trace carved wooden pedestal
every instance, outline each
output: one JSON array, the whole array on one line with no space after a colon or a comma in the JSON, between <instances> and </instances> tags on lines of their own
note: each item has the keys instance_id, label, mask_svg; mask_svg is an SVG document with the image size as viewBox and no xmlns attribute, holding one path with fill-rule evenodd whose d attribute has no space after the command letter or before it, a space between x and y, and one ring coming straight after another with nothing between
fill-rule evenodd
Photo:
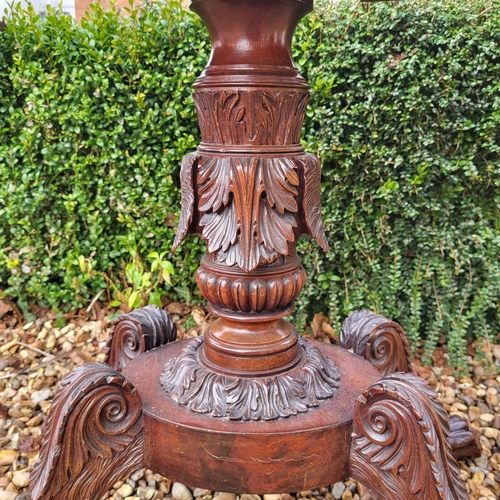
<instances>
[{"instance_id":1,"label":"carved wooden pedestal","mask_svg":"<svg viewBox=\"0 0 500 500\"><path fill-rule=\"evenodd\" d=\"M385 319L367 312L346 321L340 347L300 340L293 325L285 320L305 282L305 272L295 251L296 240L307 233L327 250L320 210L320 163L315 156L305 152L300 143L300 132L308 98L308 86L293 65L290 50L293 32L300 19L312 9L312 0L192 0L191 7L208 25L213 47L210 63L195 84L194 95L203 141L196 151L185 158L181 167L182 207L175 248L188 233L200 234L208 246L196 280L213 313L219 317L203 337L175 343L175 329L168 315L157 308L144 308L119 319L108 345L107 364L85 365L69 376L54 402L45 443L31 481L33 499L97 500L122 476L143 465L183 483L222 491L260 493L307 490L339 481L351 475L367 484L387 500L420 498L427 500L468 498L446 438L449 424L442 406L423 380L396 371L409 371L407 343L395 323L391 352L384 350L385 336L371 334Z\"/></svg>"}]
</instances>

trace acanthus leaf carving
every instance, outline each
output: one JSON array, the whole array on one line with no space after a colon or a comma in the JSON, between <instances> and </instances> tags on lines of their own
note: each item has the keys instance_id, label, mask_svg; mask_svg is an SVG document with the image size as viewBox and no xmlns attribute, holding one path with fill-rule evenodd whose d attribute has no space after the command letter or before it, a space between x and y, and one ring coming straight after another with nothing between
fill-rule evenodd
<instances>
[{"instance_id":1,"label":"acanthus leaf carving","mask_svg":"<svg viewBox=\"0 0 500 500\"><path fill-rule=\"evenodd\" d=\"M355 406L353 439L351 449L350 471L352 477L367 485L386 500L398 500L402 498L413 498L417 500L468 500L468 495L458 466L452 455L450 447L446 439L449 432L449 425L447 415L435 392L428 387L424 380L411 374L401 374L397 373L386 377L368 388L358 400Z\"/></svg>"},{"instance_id":2,"label":"acanthus leaf carving","mask_svg":"<svg viewBox=\"0 0 500 500\"><path fill-rule=\"evenodd\" d=\"M200 128L204 142L219 145L252 144L251 145L295 144L299 142L302 124L309 96L308 92L295 89L246 91L197 90L193 95L197 111Z\"/></svg>"},{"instance_id":3,"label":"acanthus leaf carving","mask_svg":"<svg viewBox=\"0 0 500 500\"><path fill-rule=\"evenodd\" d=\"M219 250L226 251L236 243L238 235L238 229L236 221L236 211L232 203L229 207L219 212L211 212L204 214L199 223L203 228L203 236L207 243L207 248L208 252L213 253Z\"/></svg>"},{"instance_id":4,"label":"acanthus leaf carving","mask_svg":"<svg viewBox=\"0 0 500 500\"><path fill-rule=\"evenodd\" d=\"M275 207L280 214L284 214L286 210L291 213L297 212L298 208L296 198L298 194L297 186L299 186L299 178L296 169L295 163L289 158L271 158L267 167L262 169L264 180L265 191L270 207Z\"/></svg>"},{"instance_id":5,"label":"acanthus leaf carving","mask_svg":"<svg viewBox=\"0 0 500 500\"><path fill-rule=\"evenodd\" d=\"M351 349L356 354L368 360L385 376L397 372L404 372L408 373L412 371L410 346L403 329L399 324L369 310L353 311L344 322L341 329L338 345L346 349ZM449 440L453 455L457 459L466 457L473 458L481 455L481 446L477 435L465 420L455 415L449 418L451 428Z\"/></svg>"},{"instance_id":6,"label":"acanthus leaf carving","mask_svg":"<svg viewBox=\"0 0 500 500\"><path fill-rule=\"evenodd\" d=\"M230 162L230 158L226 157L217 158L215 157L206 157L200 164L197 172L199 201L198 208L201 212L206 212L210 211L217 212L221 206L227 206L229 201L230 185L230 175L231 169Z\"/></svg>"},{"instance_id":7,"label":"acanthus leaf carving","mask_svg":"<svg viewBox=\"0 0 500 500\"><path fill-rule=\"evenodd\" d=\"M189 231L193 218L195 206L195 195L193 181L193 174L194 164L198 156L197 153L190 153L183 158L180 172L181 192L181 211L176 234L172 250L173 251L179 246Z\"/></svg>"},{"instance_id":8,"label":"acanthus leaf carving","mask_svg":"<svg viewBox=\"0 0 500 500\"><path fill-rule=\"evenodd\" d=\"M198 174L197 179L200 196L200 204L202 236L207 242L208 252L217 254L218 260L231 266L235 264L248 273L261 264L273 262L280 255L288 255L290 243L295 241L294 229L297 225L294 214L298 209L296 199L299 180L294 162L287 158L268 158L236 157L216 159L210 156L201 156L198 162Z\"/></svg>"},{"instance_id":9,"label":"acanthus leaf carving","mask_svg":"<svg viewBox=\"0 0 500 500\"><path fill-rule=\"evenodd\" d=\"M161 376L161 383L166 392L179 403L198 413L208 414L214 417L226 417L232 420L271 420L288 417L300 413L307 412L309 408L317 406L324 400L334 396L340 384L340 373L333 361L323 356L318 348L299 338L299 343L304 352L304 359L299 365L283 373L266 377L240 377L221 374L210 369L199 360L198 350L203 346L203 338L199 337L190 341L177 356L166 364Z\"/></svg>"},{"instance_id":10,"label":"acanthus leaf carving","mask_svg":"<svg viewBox=\"0 0 500 500\"><path fill-rule=\"evenodd\" d=\"M142 466L144 450L142 411L140 396L132 385L118 372L104 363L88 363L76 369L63 380L62 387L56 394L47 421L47 433L44 439L41 453L30 479L31 492L34 500L75 500L79 499L98 500L114 483Z\"/></svg>"},{"instance_id":11,"label":"acanthus leaf carving","mask_svg":"<svg viewBox=\"0 0 500 500\"><path fill-rule=\"evenodd\" d=\"M313 154L307 153L295 159L302 165L304 181L302 208L306 225L311 235L316 241L325 251L329 252L329 245L325 233L321 212L320 196L321 186L321 168L319 159Z\"/></svg>"}]
</instances>

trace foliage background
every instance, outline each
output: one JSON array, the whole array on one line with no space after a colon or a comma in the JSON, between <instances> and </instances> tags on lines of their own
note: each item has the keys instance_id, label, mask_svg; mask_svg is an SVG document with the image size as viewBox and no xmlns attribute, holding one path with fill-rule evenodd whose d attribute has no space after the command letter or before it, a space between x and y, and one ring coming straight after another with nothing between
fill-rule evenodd
<instances>
[{"instance_id":1,"label":"foliage background","mask_svg":"<svg viewBox=\"0 0 500 500\"><path fill-rule=\"evenodd\" d=\"M454 365L464 364L466 335L475 336L486 343L499 333L500 277L500 0L422 0L394 3L320 5L300 26L294 40L294 58L313 89L303 134L304 146L323 160L323 210L332 252L326 255L308 239L299 245L310 278L298 301L296 319L300 324L318 310L327 310L337 331L343 318L353 309L371 308L403 324L414 346L422 339L428 356L443 333ZM210 45L200 21L175 3L152 3L125 15L95 7L80 24L53 11L42 21L31 11L15 8L0 36L0 277L3 289L25 309L31 301L62 309L85 304L106 285L102 276L85 274L77 262L81 254L99 271L117 278L132 255L170 249L180 200L178 173L182 156L195 149L199 136L190 86L207 61ZM203 245L193 237L175 255L167 255L176 269L171 293L185 299L200 300L192 280Z\"/></svg>"}]
</instances>

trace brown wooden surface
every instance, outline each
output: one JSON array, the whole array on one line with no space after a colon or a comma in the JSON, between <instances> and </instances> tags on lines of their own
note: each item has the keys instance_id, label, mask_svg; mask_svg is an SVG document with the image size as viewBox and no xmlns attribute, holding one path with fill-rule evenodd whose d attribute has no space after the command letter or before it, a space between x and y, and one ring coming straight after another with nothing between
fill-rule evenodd
<instances>
[{"instance_id":1,"label":"brown wooden surface","mask_svg":"<svg viewBox=\"0 0 500 500\"><path fill-rule=\"evenodd\" d=\"M167 312L154 305L150 305L119 316L114 322L112 330L106 344L106 356L104 362L120 372L130 360L147 351L159 346L175 341L177 332L176 326L171 317Z\"/></svg>"},{"instance_id":2,"label":"brown wooden surface","mask_svg":"<svg viewBox=\"0 0 500 500\"><path fill-rule=\"evenodd\" d=\"M297 23L312 7L312 1L276 0L235 1L200 0L191 2L191 8L202 17L210 33L212 51L209 63L194 85L194 98L203 140L197 150L184 158L181 170L182 206L174 248L178 246L187 234L199 234L207 243L207 252L197 273L198 285L210 308L219 318L206 332L202 355L204 367L210 366L213 374L249 377L267 377L281 373L299 364L304 353L299 349L296 329L283 318L292 311L293 305L305 282L305 272L295 251L296 240L303 234L311 234L325 250L328 246L323 227L320 205L320 162L315 156L305 152L300 142L302 124L309 95L307 83L298 73L291 58L291 41ZM199 368L186 361L183 374L186 385ZM177 395L169 382L165 381L164 388L174 399ZM187 401L189 408L197 409L201 404ZM184 363L181 359L171 365L179 366ZM179 356L190 356L182 351Z\"/></svg>"},{"instance_id":3,"label":"brown wooden surface","mask_svg":"<svg viewBox=\"0 0 500 500\"><path fill-rule=\"evenodd\" d=\"M144 445L142 408L139 394L126 378L108 365L101 363L88 363L76 369L66 377L52 404L47 422L47 428L39 459L30 477L31 496L33 500L100 500L114 483L142 467L144 463Z\"/></svg>"},{"instance_id":4,"label":"brown wooden surface","mask_svg":"<svg viewBox=\"0 0 500 500\"><path fill-rule=\"evenodd\" d=\"M166 359L177 355L187 342L181 341L155 350L139 357L129 363L124 372L141 394L144 414L147 467L183 483L221 491L261 493L299 491L333 483L347 477L349 448L355 399L380 376L379 372L366 361L335 346L311 341L321 352L336 363L341 373L341 383L335 398L330 398L317 408L306 413L270 421L244 421L215 418L193 412L176 403L164 393L158 381Z\"/></svg>"},{"instance_id":5,"label":"brown wooden surface","mask_svg":"<svg viewBox=\"0 0 500 500\"><path fill-rule=\"evenodd\" d=\"M397 373L383 378L368 388L356 402L350 462L350 473L352 477L362 482L385 500L465 500L469 498L465 483L446 439L449 429L448 417L435 392L429 388L424 380L412 374Z\"/></svg>"},{"instance_id":6,"label":"brown wooden surface","mask_svg":"<svg viewBox=\"0 0 500 500\"><path fill-rule=\"evenodd\" d=\"M398 372L410 373L412 369L409 344L403 329L399 324L369 310L353 311L343 323L338 344L345 349L352 349L354 353L368 360L380 371L383 376ZM476 458L481 455L482 449L477 431L473 430L468 422L455 415L450 418L450 431L448 435L448 441L455 459Z\"/></svg>"}]
</instances>

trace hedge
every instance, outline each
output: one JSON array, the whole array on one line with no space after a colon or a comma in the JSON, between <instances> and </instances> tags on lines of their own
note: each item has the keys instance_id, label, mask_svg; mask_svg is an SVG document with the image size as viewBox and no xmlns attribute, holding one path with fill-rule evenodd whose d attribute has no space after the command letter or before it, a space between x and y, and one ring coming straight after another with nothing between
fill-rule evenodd
<instances>
[{"instance_id":1,"label":"hedge","mask_svg":"<svg viewBox=\"0 0 500 500\"><path fill-rule=\"evenodd\" d=\"M402 323L414 347L423 342L427 358L444 334L452 365L464 366L467 335L487 344L499 333L500 277L500 0L423 0L369 5L369 9L351 1L321 5L301 23L294 40L294 58L313 89L303 135L305 149L317 153L323 161L322 204L332 253L326 254L308 239L298 245L310 278L294 314L299 324L320 310L328 313L336 330L345 316L354 309L370 308ZM31 10L14 9L0 35L0 279L5 292L16 298L22 307L34 302L60 310L86 304L106 285L102 276L82 272L77 259L83 255L97 270L117 280L131 254L167 251L173 240L180 199L178 172L182 156L195 149L199 136L190 87L206 63L210 44L200 21L176 3L147 2L140 11L132 7L127 16L95 6L80 24L52 10L43 21ZM167 254L176 270L170 295L200 301L192 278L204 245L193 237L174 254Z\"/></svg>"}]
</instances>

